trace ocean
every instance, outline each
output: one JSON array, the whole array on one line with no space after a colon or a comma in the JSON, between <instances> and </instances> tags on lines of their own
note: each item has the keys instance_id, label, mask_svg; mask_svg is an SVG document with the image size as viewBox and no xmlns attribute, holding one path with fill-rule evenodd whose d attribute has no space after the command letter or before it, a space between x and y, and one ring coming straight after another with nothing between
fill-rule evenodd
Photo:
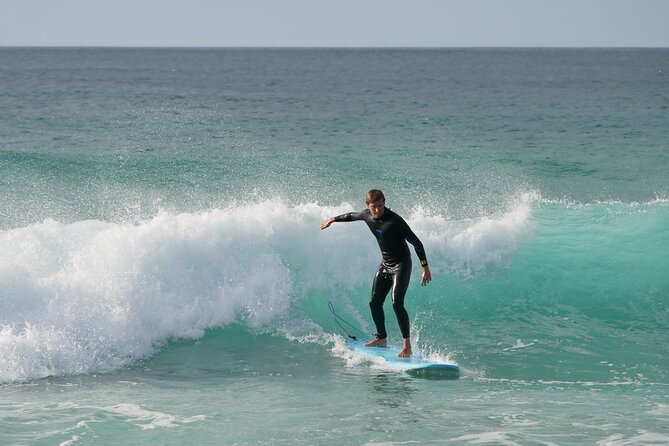
<instances>
[{"instance_id":1,"label":"ocean","mask_svg":"<svg viewBox=\"0 0 669 446\"><path fill-rule=\"evenodd\" d=\"M230 49L0 48L0 444L5 445L523 445L669 445L669 49ZM365 208L365 192L373 187L384 190L388 207L403 216L425 245L433 281L422 288L417 257L406 300L415 352L460 365L459 380L416 377L351 353L328 305L364 335L375 333L368 306L372 279L380 260L379 248L363 222L339 223L322 232L318 222L328 217ZM385 302L390 342L402 341L389 302Z\"/></svg>"}]
</instances>

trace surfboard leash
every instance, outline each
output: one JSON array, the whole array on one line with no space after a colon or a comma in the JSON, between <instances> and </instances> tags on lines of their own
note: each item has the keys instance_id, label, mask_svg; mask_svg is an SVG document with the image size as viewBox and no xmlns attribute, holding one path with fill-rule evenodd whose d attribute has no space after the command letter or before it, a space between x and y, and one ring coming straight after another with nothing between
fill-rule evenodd
<instances>
[{"instance_id":1,"label":"surfboard leash","mask_svg":"<svg viewBox=\"0 0 669 446\"><path fill-rule=\"evenodd\" d=\"M337 314L334 307L332 301L328 301L328 305L331 313L332 313L334 320L337 324L348 337L354 340L357 340L357 336L350 334L346 328L342 324L342 323L347 325L360 333L364 333L359 328L352 324L347 321Z\"/></svg>"}]
</instances>

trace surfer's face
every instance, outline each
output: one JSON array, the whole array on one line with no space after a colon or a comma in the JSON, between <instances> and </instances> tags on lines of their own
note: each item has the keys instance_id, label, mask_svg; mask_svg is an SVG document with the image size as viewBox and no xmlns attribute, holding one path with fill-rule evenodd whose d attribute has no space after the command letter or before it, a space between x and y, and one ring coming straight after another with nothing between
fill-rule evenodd
<instances>
[{"instance_id":1,"label":"surfer's face","mask_svg":"<svg viewBox=\"0 0 669 446\"><path fill-rule=\"evenodd\" d=\"M376 219L380 218L383 215L385 207L385 200L377 200L377 201L370 203L366 204L371 213L373 218Z\"/></svg>"}]
</instances>

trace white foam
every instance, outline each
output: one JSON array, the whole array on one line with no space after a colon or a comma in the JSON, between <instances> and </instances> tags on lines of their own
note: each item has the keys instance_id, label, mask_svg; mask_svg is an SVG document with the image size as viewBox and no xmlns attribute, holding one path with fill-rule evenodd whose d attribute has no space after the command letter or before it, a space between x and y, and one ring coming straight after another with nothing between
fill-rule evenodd
<instances>
[{"instance_id":1,"label":"white foam","mask_svg":"<svg viewBox=\"0 0 669 446\"><path fill-rule=\"evenodd\" d=\"M163 340L175 337L198 337L207 328L242 321L252 327L260 327L287 310L292 287L289 271L272 245L283 241L272 234L278 227L288 225L285 215L275 216L280 210L259 206L255 207L220 210L200 214L160 215L139 225L126 225L89 221L66 224L52 221L0 233L0 250L4 254L0 260L0 382L19 381L46 376L114 369L133 359L149 356Z\"/></svg>"},{"instance_id":2,"label":"white foam","mask_svg":"<svg viewBox=\"0 0 669 446\"><path fill-rule=\"evenodd\" d=\"M532 205L539 199L536 194L524 193L509 204L509 209L503 214L459 221L448 221L445 217L428 215L420 208L413 212L409 222L415 232L424 234L421 238L429 254L434 251L441 263L431 262L451 273L467 277L482 273L489 267L505 267L509 264L522 242L530 234L532 227L530 219L532 214Z\"/></svg>"},{"instance_id":3,"label":"white foam","mask_svg":"<svg viewBox=\"0 0 669 446\"><path fill-rule=\"evenodd\" d=\"M53 220L0 232L0 362L0 382L24 381L48 376L113 370L139 358L149 357L166 339L200 337L205 329L239 322L258 330L287 315L291 302L314 290L334 297L356 287L367 287L381 256L365 224L338 224L325 231L318 230L318 223L327 217L358 209L346 203L333 208L312 203L292 207L276 199L193 214L162 213L137 225L84 220L67 225ZM450 222L443 216L416 211L406 219L425 243L433 268L447 270L455 265L477 270L508 255L515 249L529 214L527 199L504 216L472 222Z\"/></svg>"},{"instance_id":4,"label":"white foam","mask_svg":"<svg viewBox=\"0 0 669 446\"><path fill-rule=\"evenodd\" d=\"M474 445L479 444L497 444L511 446L519 446L521 444L512 439L517 436L517 432L495 431L490 432L481 432L463 435L449 440L455 442L458 444L470 444Z\"/></svg>"},{"instance_id":5,"label":"white foam","mask_svg":"<svg viewBox=\"0 0 669 446\"><path fill-rule=\"evenodd\" d=\"M136 404L124 403L102 408L102 409L112 413L126 417L128 421L143 429L168 428L175 427L180 424L187 424L206 419L207 417L203 415L198 415L191 417L182 417L155 411L148 410Z\"/></svg>"},{"instance_id":6,"label":"white foam","mask_svg":"<svg viewBox=\"0 0 669 446\"><path fill-rule=\"evenodd\" d=\"M70 446L74 444L79 441L81 437L76 435L73 435L71 439L63 442L61 442L59 446Z\"/></svg>"},{"instance_id":7,"label":"white foam","mask_svg":"<svg viewBox=\"0 0 669 446\"><path fill-rule=\"evenodd\" d=\"M655 432L639 429L635 434L627 436L621 433L613 434L596 442L598 446L627 446L644 444L645 445L664 445L669 444L669 436L665 433Z\"/></svg>"},{"instance_id":8,"label":"white foam","mask_svg":"<svg viewBox=\"0 0 669 446\"><path fill-rule=\"evenodd\" d=\"M536 341L534 342L527 343L523 343L521 339L516 340L516 344L510 347L502 349L504 351L511 351L526 348L535 345Z\"/></svg>"},{"instance_id":9,"label":"white foam","mask_svg":"<svg viewBox=\"0 0 669 446\"><path fill-rule=\"evenodd\" d=\"M374 357L357 352L352 350L348 347L344 338L336 335L333 335L328 338L333 344L331 351L333 355L343 360L346 367L354 368L367 363L374 370L398 372L406 372L405 368L395 365L381 357ZM422 351L414 341L412 346L414 354L420 355L434 362L450 364L457 364L450 354L445 356L435 352Z\"/></svg>"}]
</instances>

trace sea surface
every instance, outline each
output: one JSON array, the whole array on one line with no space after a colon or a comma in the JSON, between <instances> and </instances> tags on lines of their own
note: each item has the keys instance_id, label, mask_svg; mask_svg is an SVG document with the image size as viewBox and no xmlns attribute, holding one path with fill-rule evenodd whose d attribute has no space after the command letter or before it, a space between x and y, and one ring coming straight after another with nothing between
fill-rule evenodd
<instances>
[{"instance_id":1,"label":"sea surface","mask_svg":"<svg viewBox=\"0 0 669 446\"><path fill-rule=\"evenodd\" d=\"M669 49L188 49L0 48L0 445L667 445L669 436ZM462 371L459 380L419 378L352 354L327 305L365 336L374 332L367 304L380 253L364 223L338 223L321 232L318 222L330 216L363 209L365 192L373 187L385 191L388 207L402 215L425 245L434 280L422 288L417 257L406 301L412 324L414 349L432 358L457 363ZM391 342L402 341L389 302L385 303Z\"/></svg>"}]
</instances>

